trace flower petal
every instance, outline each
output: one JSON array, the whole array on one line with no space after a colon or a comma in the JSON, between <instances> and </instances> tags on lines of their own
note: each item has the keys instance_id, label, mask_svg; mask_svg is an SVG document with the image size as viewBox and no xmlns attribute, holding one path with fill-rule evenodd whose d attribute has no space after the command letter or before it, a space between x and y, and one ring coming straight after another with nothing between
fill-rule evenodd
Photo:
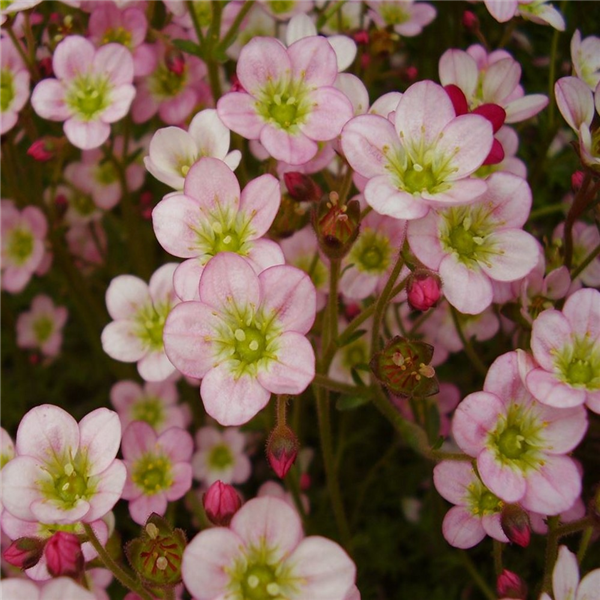
<instances>
[{"instance_id":1,"label":"flower petal","mask_svg":"<svg viewBox=\"0 0 600 600\"><path fill-rule=\"evenodd\" d=\"M80 451L86 454L88 463L88 474L92 476L100 473L109 467L116 457L121 441L121 425L119 417L116 412L103 408L99 408L87 414L79 423L80 437Z\"/></svg>"},{"instance_id":2,"label":"flower petal","mask_svg":"<svg viewBox=\"0 0 600 600\"><path fill-rule=\"evenodd\" d=\"M481 523L481 520L473 516L465 507L459 506L455 506L448 511L444 518L442 529L443 534L448 543L457 548L465 549L470 548L478 544L486 535Z\"/></svg>"}]
</instances>

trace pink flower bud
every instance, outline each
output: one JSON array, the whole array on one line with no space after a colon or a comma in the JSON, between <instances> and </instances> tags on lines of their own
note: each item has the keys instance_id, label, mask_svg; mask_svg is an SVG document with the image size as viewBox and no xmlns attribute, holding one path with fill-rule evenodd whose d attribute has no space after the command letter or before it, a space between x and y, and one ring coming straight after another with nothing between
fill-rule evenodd
<instances>
[{"instance_id":1,"label":"pink flower bud","mask_svg":"<svg viewBox=\"0 0 600 600\"><path fill-rule=\"evenodd\" d=\"M295 461L298 453L299 444L295 434L287 425L278 425L272 432L267 443L267 456L270 464L275 472L280 478L284 478L287 473Z\"/></svg>"},{"instance_id":2,"label":"pink flower bud","mask_svg":"<svg viewBox=\"0 0 600 600\"><path fill-rule=\"evenodd\" d=\"M418 76L418 70L416 66L412 65L409 66L405 68L405 77L407 81L412 82L416 81Z\"/></svg>"},{"instance_id":3,"label":"pink flower bud","mask_svg":"<svg viewBox=\"0 0 600 600\"><path fill-rule=\"evenodd\" d=\"M207 515L209 519L213 524L221 526L228 526L232 518L242 505L241 499L239 495L233 487L218 480L212 484L204 495L202 500Z\"/></svg>"},{"instance_id":4,"label":"pink flower bud","mask_svg":"<svg viewBox=\"0 0 600 600\"><path fill-rule=\"evenodd\" d=\"M571 181L572 187L574 191L576 191L580 189L583 182L584 177L584 173L581 171L576 171L572 174Z\"/></svg>"},{"instance_id":5,"label":"pink flower bud","mask_svg":"<svg viewBox=\"0 0 600 600\"><path fill-rule=\"evenodd\" d=\"M165 59L165 63L168 70L174 74L181 77L184 73L186 68L186 64L185 59L182 53L175 49L174 49L166 53Z\"/></svg>"},{"instance_id":6,"label":"pink flower bud","mask_svg":"<svg viewBox=\"0 0 600 600\"><path fill-rule=\"evenodd\" d=\"M462 22L464 27L468 30L473 30L477 29L479 25L479 21L477 16L472 12L467 10L463 12Z\"/></svg>"},{"instance_id":7,"label":"pink flower bud","mask_svg":"<svg viewBox=\"0 0 600 600\"><path fill-rule=\"evenodd\" d=\"M23 537L12 542L9 547L4 550L2 557L11 565L24 570L35 566L39 561L43 553L44 547L44 539Z\"/></svg>"},{"instance_id":8,"label":"pink flower bud","mask_svg":"<svg viewBox=\"0 0 600 600\"><path fill-rule=\"evenodd\" d=\"M436 305L441 296L441 281L438 275L433 272L423 269L417 269L411 275L407 285L408 302L414 310L425 311Z\"/></svg>"},{"instance_id":9,"label":"pink flower bud","mask_svg":"<svg viewBox=\"0 0 600 600\"><path fill-rule=\"evenodd\" d=\"M526 585L517 574L506 569L504 569L497 580L497 591L500 598L511 598L523 600L527 597L527 587Z\"/></svg>"},{"instance_id":10,"label":"pink flower bud","mask_svg":"<svg viewBox=\"0 0 600 600\"><path fill-rule=\"evenodd\" d=\"M27 154L39 162L45 162L51 160L55 155L55 143L53 138L42 138L37 140L31 145L27 151Z\"/></svg>"},{"instance_id":11,"label":"pink flower bud","mask_svg":"<svg viewBox=\"0 0 600 600\"><path fill-rule=\"evenodd\" d=\"M355 42L360 45L365 45L369 43L369 36L368 31L364 30L360 30L355 33L352 36Z\"/></svg>"},{"instance_id":12,"label":"pink flower bud","mask_svg":"<svg viewBox=\"0 0 600 600\"><path fill-rule=\"evenodd\" d=\"M315 202L319 201L323 194L320 187L309 177L299 172L288 172L284 174L284 180L290 196L295 200L299 202L309 201L310 202Z\"/></svg>"},{"instance_id":13,"label":"pink flower bud","mask_svg":"<svg viewBox=\"0 0 600 600\"><path fill-rule=\"evenodd\" d=\"M530 544L531 527L528 513L518 504L506 504L503 508L501 514L501 525L502 529L511 542L516 543L522 547L526 547Z\"/></svg>"},{"instance_id":14,"label":"pink flower bud","mask_svg":"<svg viewBox=\"0 0 600 600\"><path fill-rule=\"evenodd\" d=\"M301 491L307 491L311 486L311 478L309 474L307 473L302 473L300 476L300 480L299 482Z\"/></svg>"},{"instance_id":15,"label":"pink flower bud","mask_svg":"<svg viewBox=\"0 0 600 600\"><path fill-rule=\"evenodd\" d=\"M54 576L71 576L76 577L82 571L84 564L84 559L81 547L81 543L77 535L70 533L58 531L47 542L44 551L44 555L47 561L47 567L49 572Z\"/></svg>"}]
</instances>

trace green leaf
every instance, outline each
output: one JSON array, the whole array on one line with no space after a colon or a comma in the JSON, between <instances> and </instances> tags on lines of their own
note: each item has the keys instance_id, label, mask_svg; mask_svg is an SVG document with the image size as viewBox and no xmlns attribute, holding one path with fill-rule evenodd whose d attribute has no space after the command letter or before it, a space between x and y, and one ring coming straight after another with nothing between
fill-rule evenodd
<instances>
[{"instance_id":1,"label":"green leaf","mask_svg":"<svg viewBox=\"0 0 600 600\"><path fill-rule=\"evenodd\" d=\"M184 52L198 57L203 58L203 55L201 47L193 41L182 39L174 39L172 41L176 48Z\"/></svg>"},{"instance_id":2,"label":"green leaf","mask_svg":"<svg viewBox=\"0 0 600 600\"><path fill-rule=\"evenodd\" d=\"M341 396L336 402L336 410L342 411L353 410L368 403L370 399L366 396Z\"/></svg>"},{"instance_id":3,"label":"green leaf","mask_svg":"<svg viewBox=\"0 0 600 600\"><path fill-rule=\"evenodd\" d=\"M365 387L365 385L356 369L352 367L351 371L351 375L353 380L356 385L361 387Z\"/></svg>"},{"instance_id":4,"label":"green leaf","mask_svg":"<svg viewBox=\"0 0 600 600\"><path fill-rule=\"evenodd\" d=\"M365 329L358 329L358 330L352 333L347 340L345 340L343 344L339 345L339 338L335 341L338 345L338 347L343 347L348 345L352 343L357 340L365 334L367 330Z\"/></svg>"}]
</instances>

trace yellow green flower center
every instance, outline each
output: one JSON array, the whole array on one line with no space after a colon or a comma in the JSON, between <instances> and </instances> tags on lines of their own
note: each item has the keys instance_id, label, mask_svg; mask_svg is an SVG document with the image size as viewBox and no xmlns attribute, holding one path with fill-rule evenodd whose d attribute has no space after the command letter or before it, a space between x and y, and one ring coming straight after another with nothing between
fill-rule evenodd
<instances>
[{"instance_id":1,"label":"yellow green flower center","mask_svg":"<svg viewBox=\"0 0 600 600\"><path fill-rule=\"evenodd\" d=\"M30 230L21 228L17 228L8 233L7 253L14 263L18 265L24 264L32 254L34 246L34 237Z\"/></svg>"},{"instance_id":2,"label":"yellow green flower center","mask_svg":"<svg viewBox=\"0 0 600 600\"><path fill-rule=\"evenodd\" d=\"M137 328L136 332L138 336L146 346L152 351L158 351L163 349L163 331L166 319L171 309L171 304L168 302L155 305L150 304L142 308L136 316Z\"/></svg>"},{"instance_id":3,"label":"yellow green flower center","mask_svg":"<svg viewBox=\"0 0 600 600\"><path fill-rule=\"evenodd\" d=\"M2 69L0 72L0 112L6 112L11 105L15 96L13 76L10 70L6 69Z\"/></svg>"},{"instance_id":4,"label":"yellow green flower center","mask_svg":"<svg viewBox=\"0 0 600 600\"><path fill-rule=\"evenodd\" d=\"M73 80L66 95L66 103L79 118L86 121L97 120L100 113L110 105L110 93L112 86L106 77L89 75L80 75Z\"/></svg>"},{"instance_id":5,"label":"yellow green flower center","mask_svg":"<svg viewBox=\"0 0 600 600\"><path fill-rule=\"evenodd\" d=\"M102 39L102 44L113 43L118 43L123 45L127 47L127 48L131 48L131 42L132 36L130 31L120 26L114 29L108 29L105 33Z\"/></svg>"},{"instance_id":6,"label":"yellow green flower center","mask_svg":"<svg viewBox=\"0 0 600 600\"><path fill-rule=\"evenodd\" d=\"M151 396L146 396L137 401L132 407L131 414L133 420L144 421L156 429L156 428L164 422L164 410L162 401L159 398Z\"/></svg>"},{"instance_id":7,"label":"yellow green flower center","mask_svg":"<svg viewBox=\"0 0 600 600\"><path fill-rule=\"evenodd\" d=\"M386 236L372 229L368 228L361 232L349 255L348 261L356 267L359 271L377 274L382 274L389 267L392 250L389 240Z\"/></svg>"},{"instance_id":8,"label":"yellow green flower center","mask_svg":"<svg viewBox=\"0 0 600 600\"><path fill-rule=\"evenodd\" d=\"M218 444L211 449L208 456L208 463L214 470L223 470L231 466L234 461L233 455L229 447L225 444Z\"/></svg>"},{"instance_id":9,"label":"yellow green flower center","mask_svg":"<svg viewBox=\"0 0 600 600\"><path fill-rule=\"evenodd\" d=\"M39 343L43 343L48 340L54 329L54 322L50 317L46 316L41 316L35 320L33 324L33 328L35 336Z\"/></svg>"},{"instance_id":10,"label":"yellow green flower center","mask_svg":"<svg viewBox=\"0 0 600 600\"><path fill-rule=\"evenodd\" d=\"M171 487L173 482L170 459L162 455L158 455L149 453L137 460L134 464L132 470L132 482L139 488L143 490L146 495L153 495Z\"/></svg>"},{"instance_id":11,"label":"yellow green flower center","mask_svg":"<svg viewBox=\"0 0 600 600\"><path fill-rule=\"evenodd\" d=\"M167 99L172 98L181 93L185 86L187 81L187 65L184 65L182 73L178 73L169 69L164 65L160 65L150 77L149 82L149 88L153 95L160 99Z\"/></svg>"}]
</instances>

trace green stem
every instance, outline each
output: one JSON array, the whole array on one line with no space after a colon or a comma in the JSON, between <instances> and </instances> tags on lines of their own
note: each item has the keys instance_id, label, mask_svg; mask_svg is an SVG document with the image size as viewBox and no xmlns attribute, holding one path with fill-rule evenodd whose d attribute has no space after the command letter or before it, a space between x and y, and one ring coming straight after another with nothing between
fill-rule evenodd
<instances>
[{"instance_id":1,"label":"green stem","mask_svg":"<svg viewBox=\"0 0 600 600\"><path fill-rule=\"evenodd\" d=\"M341 259L330 259L330 271L327 312L327 317L323 333L323 347L327 348L331 342L335 342L338 336L338 286L340 271ZM329 365L324 365L324 368L328 368Z\"/></svg>"},{"instance_id":2,"label":"green stem","mask_svg":"<svg viewBox=\"0 0 600 600\"><path fill-rule=\"evenodd\" d=\"M287 401L288 397L285 395L277 395L277 426L286 426L286 417Z\"/></svg>"},{"instance_id":3,"label":"green stem","mask_svg":"<svg viewBox=\"0 0 600 600\"><path fill-rule=\"evenodd\" d=\"M475 583L488 600L497 600L497 596L481 575L469 556L464 550L459 550L459 556L461 557L463 564Z\"/></svg>"},{"instance_id":4,"label":"green stem","mask_svg":"<svg viewBox=\"0 0 600 600\"><path fill-rule=\"evenodd\" d=\"M13 30L11 23L8 20L3 26L12 41L15 48L19 54L27 68L31 76L34 81L38 81L40 79L40 75L34 62L33 65L23 48L23 47L16 36Z\"/></svg>"},{"instance_id":5,"label":"green stem","mask_svg":"<svg viewBox=\"0 0 600 600\"><path fill-rule=\"evenodd\" d=\"M585 260L581 262L579 266L574 269L571 273L571 280L575 280L589 265L600 253L600 244L598 244L586 258Z\"/></svg>"},{"instance_id":6,"label":"green stem","mask_svg":"<svg viewBox=\"0 0 600 600\"><path fill-rule=\"evenodd\" d=\"M234 42L238 32L238 30L243 20L254 4L256 0L246 0L238 13L231 26L220 42L218 48L220 52L224 52Z\"/></svg>"},{"instance_id":7,"label":"green stem","mask_svg":"<svg viewBox=\"0 0 600 600\"><path fill-rule=\"evenodd\" d=\"M110 570L115 577L122 585L138 595L144 600L152 600L152 596L145 591L138 581L117 563L113 559L108 553L101 543L90 525L86 523L83 523L84 530L90 542L98 554L105 567Z\"/></svg>"},{"instance_id":8,"label":"green stem","mask_svg":"<svg viewBox=\"0 0 600 600\"><path fill-rule=\"evenodd\" d=\"M494 565L496 577L500 576L503 570L503 561L502 557L503 547L503 543L495 539L493 541L493 551Z\"/></svg>"},{"instance_id":9,"label":"green stem","mask_svg":"<svg viewBox=\"0 0 600 600\"><path fill-rule=\"evenodd\" d=\"M455 327L463 345L465 352L478 372L484 376L487 374L487 367L481 360L471 344L470 340L468 340L463 332L458 311L452 306L450 306L451 312Z\"/></svg>"},{"instance_id":10,"label":"green stem","mask_svg":"<svg viewBox=\"0 0 600 600\"><path fill-rule=\"evenodd\" d=\"M590 524L583 532L577 556L578 563L581 565L587 551L592 535L594 531L594 527Z\"/></svg>"},{"instance_id":11,"label":"green stem","mask_svg":"<svg viewBox=\"0 0 600 600\"><path fill-rule=\"evenodd\" d=\"M186 502L191 506L193 514L195 515L198 520L199 524L201 530L207 529L213 527L212 523L209 520L203 505L198 496L194 490L190 490L185 497Z\"/></svg>"},{"instance_id":12,"label":"green stem","mask_svg":"<svg viewBox=\"0 0 600 600\"><path fill-rule=\"evenodd\" d=\"M287 488L292 495L296 507L301 517L303 524L306 524L307 519L307 515L303 505L300 491L299 478L298 474L299 472L297 467L293 467L286 475L284 479Z\"/></svg>"},{"instance_id":13,"label":"green stem","mask_svg":"<svg viewBox=\"0 0 600 600\"><path fill-rule=\"evenodd\" d=\"M529 216L528 221L533 221L546 216L557 213L561 213L565 211L565 206L562 202L558 204L554 204L549 206L545 206L535 210L531 211Z\"/></svg>"},{"instance_id":14,"label":"green stem","mask_svg":"<svg viewBox=\"0 0 600 600\"><path fill-rule=\"evenodd\" d=\"M205 46L205 41L204 36L202 32L201 26L198 20L198 17L194 9L192 1L188 0L186 2L187 9L193 24L196 35L197 35L198 41L203 51Z\"/></svg>"},{"instance_id":15,"label":"green stem","mask_svg":"<svg viewBox=\"0 0 600 600\"><path fill-rule=\"evenodd\" d=\"M324 375L320 374L316 374L313 381L314 384L334 392L356 395L361 394L370 394L371 392L370 388L366 387L360 387L331 379Z\"/></svg>"},{"instance_id":16,"label":"green stem","mask_svg":"<svg viewBox=\"0 0 600 600\"><path fill-rule=\"evenodd\" d=\"M552 574L557 556L557 548L559 536L557 534L557 527L559 520L559 516L553 516L548 518L548 532L546 545L545 564L542 588L542 592L551 593L552 585Z\"/></svg>"}]
</instances>

